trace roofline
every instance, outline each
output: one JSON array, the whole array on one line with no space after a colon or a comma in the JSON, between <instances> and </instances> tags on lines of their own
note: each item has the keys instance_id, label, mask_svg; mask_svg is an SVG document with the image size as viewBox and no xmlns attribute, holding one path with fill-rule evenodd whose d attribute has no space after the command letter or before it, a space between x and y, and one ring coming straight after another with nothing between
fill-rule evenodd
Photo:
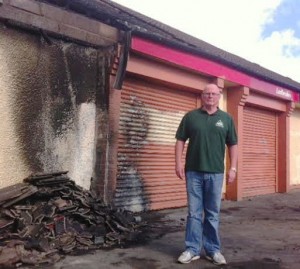
<instances>
[{"instance_id":1,"label":"roofline","mask_svg":"<svg viewBox=\"0 0 300 269\"><path fill-rule=\"evenodd\" d=\"M261 75L250 70L240 65L238 65L231 61L227 61L227 60L213 54L203 51L198 48L194 48L183 43L175 42L172 40L167 39L163 37L149 33L142 32L135 30L131 34L146 39L162 44L167 45L172 48L178 49L195 55L203 57L209 60L215 61L238 70L252 76L277 85L283 87L288 88L295 91L300 93L300 89L290 84ZM261 67L267 70L271 71L271 70ZM282 75L278 74L279 75L283 77ZM243 60L247 61L246 59ZM251 63L254 64L256 63Z\"/></svg>"},{"instance_id":2,"label":"roofline","mask_svg":"<svg viewBox=\"0 0 300 269\"><path fill-rule=\"evenodd\" d=\"M275 83L271 83L254 77L236 69L234 69L227 65L190 53L174 48L170 48L170 46L165 46L159 43L139 37L135 36L132 39L131 51L152 57L171 64L192 70L199 73L214 77L222 78L226 81L232 82L238 85L244 86L257 91L282 99L290 101L299 102L300 100L300 94L287 87L282 87Z\"/></svg>"},{"instance_id":3,"label":"roofline","mask_svg":"<svg viewBox=\"0 0 300 269\"><path fill-rule=\"evenodd\" d=\"M275 74L284 79L288 79L291 83L281 81L280 79L274 79L253 71L242 65L237 64L220 56L201 49L200 47L195 47L191 44L185 43L184 40L176 38L175 33L170 33L154 24L147 22L150 25L173 36L176 41L172 40L160 35L147 32L147 29L140 28L136 25L131 25L127 21L123 21L118 17L102 9L98 5L97 1L83 0L78 0L66 1L61 2L52 0L37 0L35 1L45 2L71 10L75 12L95 19L125 32L129 31L134 35L147 39L196 55L218 62L247 74L265 81L277 84L278 86L285 87L300 93L300 83L297 82L289 78L253 63L243 58L218 48L208 43L207 44L212 47L217 48L220 52L237 57L250 64L259 66L262 69ZM109 0L101 0L106 4L139 20L143 20L146 16L128 8ZM166 26L172 30L180 32L180 31L167 25ZM194 38L200 41L206 43L200 39Z\"/></svg>"}]
</instances>

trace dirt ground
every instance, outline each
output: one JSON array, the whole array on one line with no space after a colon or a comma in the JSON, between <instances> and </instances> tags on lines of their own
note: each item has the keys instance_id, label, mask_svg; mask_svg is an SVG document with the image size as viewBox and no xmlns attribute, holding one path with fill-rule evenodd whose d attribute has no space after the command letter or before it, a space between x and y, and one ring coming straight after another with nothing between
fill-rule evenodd
<instances>
[{"instance_id":1,"label":"dirt ground","mask_svg":"<svg viewBox=\"0 0 300 269\"><path fill-rule=\"evenodd\" d=\"M228 265L219 267L229 269L300 269L300 189L284 194L274 194L251 198L236 202L228 201L222 201L220 232L222 244L222 250L228 262ZM152 269L183 268L188 269L192 268L205 269L218 268L214 265L202 258L189 264L183 265L177 263L178 256L184 249L184 236L186 213L186 208L179 208L146 213L143 217L148 220L148 225L140 235L137 241L122 247L109 250L98 250L93 253L77 256L68 256L53 266L42 268L61 269L97 269L101 268L130 269Z\"/></svg>"}]
</instances>

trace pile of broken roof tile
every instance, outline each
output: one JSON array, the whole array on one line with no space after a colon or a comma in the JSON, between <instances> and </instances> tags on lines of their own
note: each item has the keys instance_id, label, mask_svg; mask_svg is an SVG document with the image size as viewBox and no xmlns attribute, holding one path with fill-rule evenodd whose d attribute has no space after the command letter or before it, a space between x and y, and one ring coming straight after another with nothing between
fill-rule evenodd
<instances>
[{"instance_id":1,"label":"pile of broken roof tile","mask_svg":"<svg viewBox=\"0 0 300 269\"><path fill-rule=\"evenodd\" d=\"M27 178L23 182L0 190L0 268L13 268L22 265L34 265L54 263L67 254L81 254L91 250L121 245L136 238L143 223L138 221L135 215L129 211L119 210L105 205L101 199L97 199L93 193L78 186L67 176L67 171L48 174L34 175Z\"/></svg>"}]
</instances>

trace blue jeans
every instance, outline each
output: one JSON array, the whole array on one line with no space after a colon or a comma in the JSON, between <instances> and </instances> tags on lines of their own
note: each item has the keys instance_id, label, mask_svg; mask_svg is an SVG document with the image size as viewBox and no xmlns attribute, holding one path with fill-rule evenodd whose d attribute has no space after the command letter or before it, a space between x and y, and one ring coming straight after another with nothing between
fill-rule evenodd
<instances>
[{"instance_id":1,"label":"blue jeans","mask_svg":"<svg viewBox=\"0 0 300 269\"><path fill-rule=\"evenodd\" d=\"M185 238L186 250L190 251L195 255L200 255L202 245L207 255L212 255L216 252L220 252L219 225L219 217L221 202L223 179L224 173L205 173L194 171L186 171L186 184L188 200L188 214L186 228L186 234Z\"/></svg>"}]
</instances>

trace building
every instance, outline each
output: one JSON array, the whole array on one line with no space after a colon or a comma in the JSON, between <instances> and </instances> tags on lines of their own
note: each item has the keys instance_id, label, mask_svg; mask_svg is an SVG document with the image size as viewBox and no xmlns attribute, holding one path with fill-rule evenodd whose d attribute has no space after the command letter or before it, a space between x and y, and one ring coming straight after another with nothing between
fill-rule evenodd
<instances>
[{"instance_id":1,"label":"building","mask_svg":"<svg viewBox=\"0 0 300 269\"><path fill-rule=\"evenodd\" d=\"M223 91L220 107L232 114L236 123L239 137L239 153L238 176L235 184L224 187L224 198L237 200L247 197L277 192L285 192L300 186L300 147L299 143L300 103L300 83L264 68L115 3L108 0L68 0L64 1L52 0L1 0L0 5L0 57L1 63L0 72L5 75L0 77L1 116L0 169L1 187L18 182L31 173L66 169L77 184L93 189L109 203L135 211L186 206L185 183L177 179L174 170L174 137L178 124L185 112L200 106L200 93L206 83L215 81Z\"/></svg>"}]
</instances>

